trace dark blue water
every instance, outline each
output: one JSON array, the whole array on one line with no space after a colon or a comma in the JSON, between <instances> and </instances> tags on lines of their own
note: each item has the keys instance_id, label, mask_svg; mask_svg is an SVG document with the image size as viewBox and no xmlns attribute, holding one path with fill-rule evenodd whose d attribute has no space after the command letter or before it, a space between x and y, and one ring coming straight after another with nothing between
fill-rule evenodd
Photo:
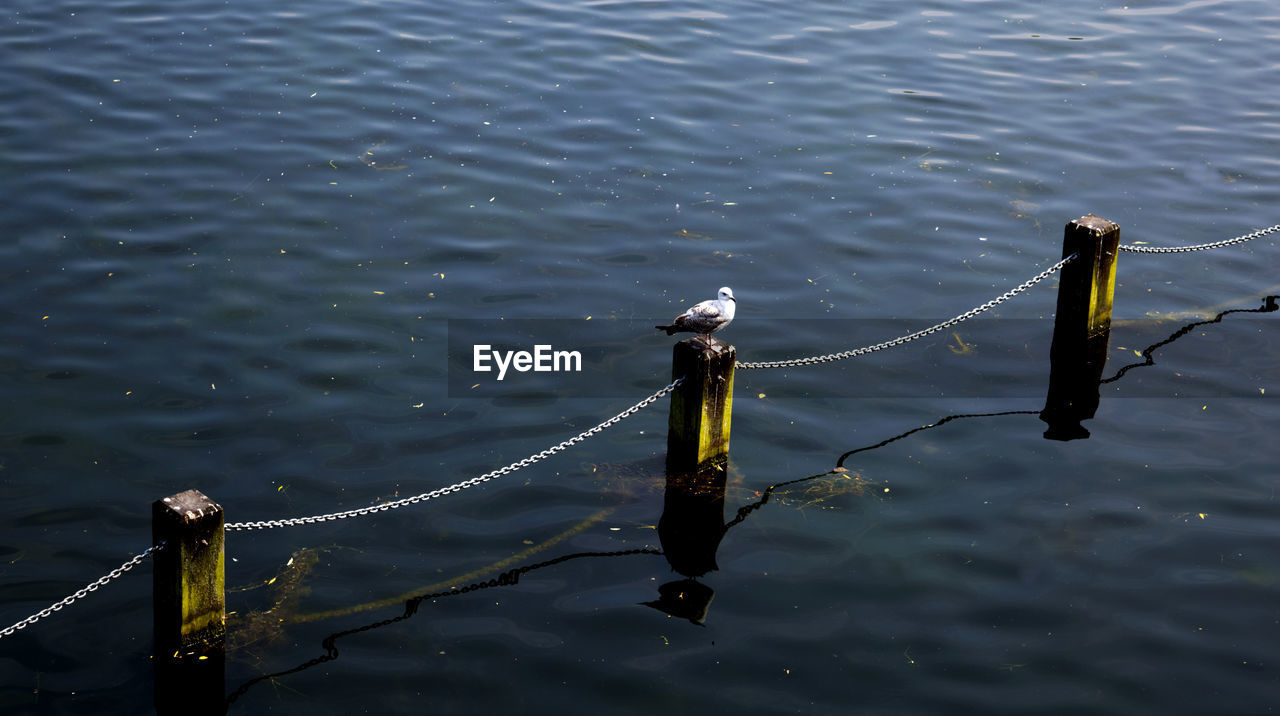
<instances>
[{"instance_id":1,"label":"dark blue water","mask_svg":"<svg viewBox=\"0 0 1280 716\"><path fill-rule=\"evenodd\" d=\"M722 334L746 361L830 353L877 342L966 310L1032 277L1060 257L1063 224L1091 212L1119 223L1123 242L1173 246L1225 239L1275 224L1280 170L1280 11L1264 0L1136 4L976 2L888 3L368 3L16 2L0 13L0 495L0 628L66 596L150 546L150 502L194 486L222 504L233 523L354 509L447 486L524 458L593 426L669 383L671 340L649 328L729 284L738 298L738 319ZM724 515L704 506L701 524L732 523L714 550L716 570L684 583L657 528L664 511L665 399L565 453L457 494L374 516L227 537L231 713L472 712L1057 713L1269 713L1280 681L1277 313L1235 313L1191 330L1103 389L1089 440L1045 441L1040 420L1056 292L1053 278L974 321L897 349L826 366L739 372ZM150 563L0 643L0 704L6 713L148 713L152 704ZM1108 376L1185 326L1278 293L1276 235L1195 255L1120 256ZM549 319L556 347L590 356L583 374L526 374L472 388L447 354L452 325L483 326L494 344L523 345L528 319ZM652 608L666 589L712 601L693 621ZM475 584L523 567L517 584L424 599L406 619L405 599ZM845 459L846 473L769 487L831 470L842 455L958 414L997 414L952 420Z\"/></svg>"}]
</instances>

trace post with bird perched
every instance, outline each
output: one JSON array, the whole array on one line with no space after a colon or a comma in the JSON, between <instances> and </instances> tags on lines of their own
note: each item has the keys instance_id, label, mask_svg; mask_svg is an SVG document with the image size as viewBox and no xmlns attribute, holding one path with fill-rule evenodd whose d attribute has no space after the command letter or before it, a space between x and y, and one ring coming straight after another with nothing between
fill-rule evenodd
<instances>
[{"instance_id":1,"label":"post with bird perched","mask_svg":"<svg viewBox=\"0 0 1280 716\"><path fill-rule=\"evenodd\" d=\"M1080 421L1093 417L1100 402L1099 386L1108 348L1120 229L1114 222L1090 214L1068 223L1064 232L1063 259L1075 253L1076 258L1062 267L1051 351L1051 372L1046 405L1040 416L1048 426L1044 438L1063 441L1090 437Z\"/></svg>"},{"instance_id":2,"label":"post with bird perched","mask_svg":"<svg viewBox=\"0 0 1280 716\"><path fill-rule=\"evenodd\" d=\"M680 332L691 332L699 335L678 342L673 349L673 379L684 379L671 394L667 465L669 472L693 472L724 463L728 456L736 349L732 346L711 336L734 320L736 301L730 288L722 287L716 299L700 302L675 318L670 325L655 326L671 335Z\"/></svg>"}]
</instances>

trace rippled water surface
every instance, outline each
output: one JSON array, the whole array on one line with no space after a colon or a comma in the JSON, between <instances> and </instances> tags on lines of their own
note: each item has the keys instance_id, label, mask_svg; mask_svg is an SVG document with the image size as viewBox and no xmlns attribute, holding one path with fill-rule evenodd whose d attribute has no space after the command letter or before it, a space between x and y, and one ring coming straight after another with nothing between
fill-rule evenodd
<instances>
[{"instance_id":1,"label":"rippled water surface","mask_svg":"<svg viewBox=\"0 0 1280 716\"><path fill-rule=\"evenodd\" d=\"M490 472L576 435L668 384L672 340L650 328L729 284L739 300L737 321L723 333L745 362L825 354L879 342L966 311L1036 275L1059 258L1065 222L1091 212L1119 223L1126 244L1183 245L1226 239L1280 223L1280 9L1266 0L1112 3L927 2L287 2L12 1L0 14L0 605L0 626L16 623L149 547L151 501L194 487L221 503L230 522L315 515L409 497ZM664 488L667 399L538 464L418 505L325 524L227 535L230 713L570 712L595 713L1268 713L1280 687L1280 544L1277 313L1244 312L1279 291L1277 233L1238 246L1182 255L1120 255L1108 377L1176 334L1102 390L1089 439L1060 442L1041 437L1056 279L1037 285L984 316L890 351L816 367L738 371L730 468L723 503L705 496L682 502ZM152 702L150 562L0 643L0 705L5 713L147 714ZM585 356L583 373L478 374L467 370L473 343L527 349L540 337ZM507 573L500 587L464 590Z\"/></svg>"}]
</instances>

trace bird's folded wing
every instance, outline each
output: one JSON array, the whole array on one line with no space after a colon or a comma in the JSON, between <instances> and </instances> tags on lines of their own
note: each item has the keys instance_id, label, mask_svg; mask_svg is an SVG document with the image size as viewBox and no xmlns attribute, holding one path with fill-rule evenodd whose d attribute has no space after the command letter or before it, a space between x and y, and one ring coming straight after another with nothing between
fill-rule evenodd
<instances>
[{"instance_id":1,"label":"bird's folded wing","mask_svg":"<svg viewBox=\"0 0 1280 716\"><path fill-rule=\"evenodd\" d=\"M720 307L714 303L700 303L690 308L687 313L690 317L705 318L719 318L722 314Z\"/></svg>"}]
</instances>

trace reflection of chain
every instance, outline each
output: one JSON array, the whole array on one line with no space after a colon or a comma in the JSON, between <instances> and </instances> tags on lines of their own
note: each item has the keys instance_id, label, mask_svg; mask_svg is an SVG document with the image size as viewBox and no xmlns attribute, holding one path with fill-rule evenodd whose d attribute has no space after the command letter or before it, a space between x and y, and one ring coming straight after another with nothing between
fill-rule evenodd
<instances>
[{"instance_id":1,"label":"reflection of chain","mask_svg":"<svg viewBox=\"0 0 1280 716\"><path fill-rule=\"evenodd\" d=\"M1073 253L1022 284L987 302L953 318L918 332L870 346L854 349L839 353L795 359L766 362L738 362L735 368L746 369L792 367L830 362L863 355L903 344L965 321L1006 301L1046 278L1077 257Z\"/></svg>"},{"instance_id":2,"label":"reflection of chain","mask_svg":"<svg viewBox=\"0 0 1280 716\"><path fill-rule=\"evenodd\" d=\"M1251 240L1280 230L1280 225L1273 226L1240 236L1232 239L1211 243L1179 247L1151 247L1120 244L1119 248L1124 251L1139 253L1176 253L1197 251L1222 247Z\"/></svg>"},{"instance_id":3,"label":"reflection of chain","mask_svg":"<svg viewBox=\"0 0 1280 716\"><path fill-rule=\"evenodd\" d=\"M163 545L156 545L135 556L131 559L101 578L60 601L13 625L0 631L0 638L8 636L38 621L86 596L119 577L136 566Z\"/></svg>"},{"instance_id":4,"label":"reflection of chain","mask_svg":"<svg viewBox=\"0 0 1280 716\"><path fill-rule=\"evenodd\" d=\"M684 379L680 378L615 416L594 427L556 445L494 471L442 488L410 497L352 510L306 517L225 524L225 530L230 531L262 529L319 523L380 512L428 500L468 488L526 467L562 451L608 428L642 409L674 390Z\"/></svg>"}]
</instances>

